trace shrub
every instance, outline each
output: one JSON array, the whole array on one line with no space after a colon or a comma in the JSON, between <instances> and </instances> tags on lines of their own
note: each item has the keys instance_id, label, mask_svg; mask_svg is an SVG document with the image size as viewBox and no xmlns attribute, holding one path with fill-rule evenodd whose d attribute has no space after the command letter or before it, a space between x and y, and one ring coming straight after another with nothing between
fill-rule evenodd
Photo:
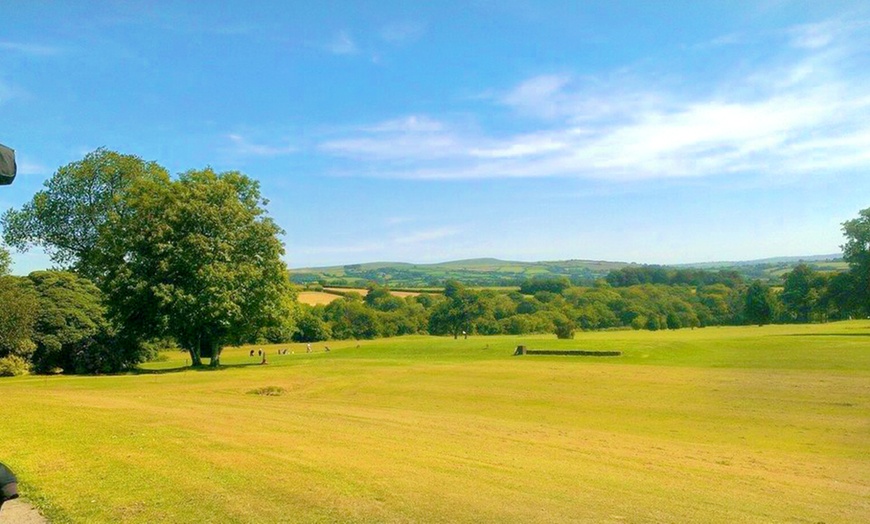
<instances>
[{"instance_id":1,"label":"shrub","mask_svg":"<svg viewBox=\"0 0 870 524\"><path fill-rule=\"evenodd\" d=\"M575 325L566 316L558 316L554 319L555 333L558 339L573 339L575 330Z\"/></svg>"},{"instance_id":2,"label":"shrub","mask_svg":"<svg viewBox=\"0 0 870 524\"><path fill-rule=\"evenodd\" d=\"M4 357L0 358L0 376L16 376L29 374L30 370L30 365L27 360L17 355L9 355Z\"/></svg>"}]
</instances>

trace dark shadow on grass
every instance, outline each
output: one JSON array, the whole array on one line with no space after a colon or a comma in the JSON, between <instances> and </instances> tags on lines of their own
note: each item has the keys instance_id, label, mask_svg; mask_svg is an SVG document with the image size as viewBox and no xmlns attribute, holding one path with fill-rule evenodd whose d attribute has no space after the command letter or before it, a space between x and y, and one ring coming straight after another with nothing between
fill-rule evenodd
<instances>
[{"instance_id":1,"label":"dark shadow on grass","mask_svg":"<svg viewBox=\"0 0 870 524\"><path fill-rule=\"evenodd\" d=\"M819 336L828 337L870 337L870 333L808 333L804 334L796 334L780 335L778 336L799 337L815 337Z\"/></svg>"},{"instance_id":2,"label":"dark shadow on grass","mask_svg":"<svg viewBox=\"0 0 870 524\"><path fill-rule=\"evenodd\" d=\"M227 369L236 368L253 367L263 365L259 363L245 363L222 365L215 367L208 365L194 367L189 365L186 365L182 367L162 369L143 369L139 368L129 371L128 374L143 375L156 375L176 373L191 371L202 372L212 372L221 371Z\"/></svg>"}]
</instances>

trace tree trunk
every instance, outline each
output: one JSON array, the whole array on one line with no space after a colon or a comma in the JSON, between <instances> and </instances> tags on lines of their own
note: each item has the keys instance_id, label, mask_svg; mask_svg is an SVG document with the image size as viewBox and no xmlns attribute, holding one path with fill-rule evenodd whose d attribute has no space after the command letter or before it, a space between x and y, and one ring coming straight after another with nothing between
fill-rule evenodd
<instances>
[{"instance_id":1,"label":"tree trunk","mask_svg":"<svg viewBox=\"0 0 870 524\"><path fill-rule=\"evenodd\" d=\"M202 362L198 345L188 349L191 359L191 367L202 367Z\"/></svg>"},{"instance_id":2,"label":"tree trunk","mask_svg":"<svg viewBox=\"0 0 870 524\"><path fill-rule=\"evenodd\" d=\"M218 367L220 364L220 353L222 348L218 347L217 344L213 344L211 348L211 352L210 367Z\"/></svg>"},{"instance_id":3,"label":"tree trunk","mask_svg":"<svg viewBox=\"0 0 870 524\"><path fill-rule=\"evenodd\" d=\"M191 357L191 367L202 367L201 348L201 334L191 345L191 346L188 350Z\"/></svg>"}]
</instances>

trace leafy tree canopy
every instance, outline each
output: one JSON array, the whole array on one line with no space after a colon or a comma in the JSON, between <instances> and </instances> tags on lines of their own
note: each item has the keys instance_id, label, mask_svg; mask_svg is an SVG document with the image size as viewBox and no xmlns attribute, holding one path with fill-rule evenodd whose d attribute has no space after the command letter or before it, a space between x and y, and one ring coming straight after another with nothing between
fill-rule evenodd
<instances>
[{"instance_id":1,"label":"leafy tree canopy","mask_svg":"<svg viewBox=\"0 0 870 524\"><path fill-rule=\"evenodd\" d=\"M39 305L35 294L26 279L18 277L0 276L0 303L3 309L0 319L0 359L13 357L20 360L27 365L35 347L32 341L34 327L39 309Z\"/></svg>"},{"instance_id":2,"label":"leafy tree canopy","mask_svg":"<svg viewBox=\"0 0 870 524\"><path fill-rule=\"evenodd\" d=\"M168 182L168 171L154 162L147 162L133 155L124 155L101 148L86 155L83 159L60 168L45 184L45 188L34 195L33 199L19 210L10 209L0 218L6 243L22 251L32 246L41 246L48 252L52 260L62 267L75 268L91 279L98 277L100 272L94 266L94 250L98 237L110 214L123 214L125 205L124 192L135 180L142 179Z\"/></svg>"},{"instance_id":3,"label":"leafy tree canopy","mask_svg":"<svg viewBox=\"0 0 870 524\"><path fill-rule=\"evenodd\" d=\"M251 340L261 328L279 324L290 312L285 299L291 290L282 256L284 249L277 235L284 233L265 212L267 201L261 198L257 182L238 172L219 173L207 168L186 172L173 182L157 178L140 178L128 187L123 206L110 213L97 243L100 267L105 271L104 284L110 314L122 327L141 337L170 336L190 352L192 365L200 365L207 356L216 367L224 345Z\"/></svg>"},{"instance_id":4,"label":"leafy tree canopy","mask_svg":"<svg viewBox=\"0 0 870 524\"><path fill-rule=\"evenodd\" d=\"M845 261L849 262L852 275L853 290L856 294L856 301L864 314L870 314L870 208L859 211L859 217L843 223L843 231L847 241L842 247Z\"/></svg>"},{"instance_id":5,"label":"leafy tree canopy","mask_svg":"<svg viewBox=\"0 0 870 524\"><path fill-rule=\"evenodd\" d=\"M0 276L3 276L9 274L11 267L11 258L9 253L4 246L0 245Z\"/></svg>"}]
</instances>

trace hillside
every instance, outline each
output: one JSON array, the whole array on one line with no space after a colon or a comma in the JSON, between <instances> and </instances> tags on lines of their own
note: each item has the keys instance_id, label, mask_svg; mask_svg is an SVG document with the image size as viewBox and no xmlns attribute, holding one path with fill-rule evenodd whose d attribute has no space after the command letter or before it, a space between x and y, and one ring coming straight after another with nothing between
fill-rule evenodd
<instances>
[{"instance_id":1,"label":"hillside","mask_svg":"<svg viewBox=\"0 0 870 524\"><path fill-rule=\"evenodd\" d=\"M431 264L415 264L396 262L377 262L337 266L290 269L291 279L298 284L306 284L316 282L334 286L363 286L372 281L389 285L394 288L440 287L448 280L454 279L472 286L498 287L519 286L525 279L541 276L566 276L575 284L586 285L606 276L609 272L632 264L625 262L585 260L546 261L536 262L509 261L490 258L480 258ZM673 267L736 271L748 279L760 279L778 282L783 274L799 263L804 262L821 271L838 271L846 268L839 255L814 255L802 257L784 257L744 261L680 264Z\"/></svg>"},{"instance_id":2,"label":"hillside","mask_svg":"<svg viewBox=\"0 0 870 524\"><path fill-rule=\"evenodd\" d=\"M292 281L302 284L321 281L330 285L348 286L361 285L371 281L386 283L394 287L414 287L441 286L446 280L455 279L468 285L481 286L517 286L526 279L537 276L566 276L575 282L591 282L606 275L609 271L623 267L628 264L621 262L578 260L543 262L529 262L507 261L490 258L482 258L431 264L416 264L381 262L328 267L295 269L291 271Z\"/></svg>"}]
</instances>

